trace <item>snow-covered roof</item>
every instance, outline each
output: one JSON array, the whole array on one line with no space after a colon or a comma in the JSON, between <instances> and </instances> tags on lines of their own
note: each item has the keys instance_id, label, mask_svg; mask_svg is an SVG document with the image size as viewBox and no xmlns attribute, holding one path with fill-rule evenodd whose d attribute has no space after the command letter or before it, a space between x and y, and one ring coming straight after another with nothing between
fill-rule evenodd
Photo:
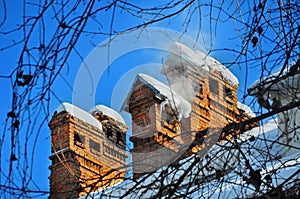
<instances>
[{"instance_id":1,"label":"snow-covered roof","mask_svg":"<svg viewBox=\"0 0 300 199\"><path fill-rule=\"evenodd\" d=\"M296 181L296 179L299 179L300 159L300 153L299 153L271 162L267 163L265 169L262 169L260 172L262 179L267 175L271 175L271 183L270 184L274 187L279 187L288 177L292 177L288 182ZM213 199L216 198L220 198L221 195L227 198L257 198L254 196L258 196L269 192L269 186L262 185L259 192L260 194L253 192L253 188L246 183L243 179L238 177L231 174L226 176L222 187L217 190L212 194L208 187L202 187L207 190L203 195Z\"/></svg>"},{"instance_id":2,"label":"snow-covered roof","mask_svg":"<svg viewBox=\"0 0 300 199\"><path fill-rule=\"evenodd\" d=\"M171 46L170 51L174 54L170 54L167 61L169 65L176 64L184 62L187 62L192 66L199 70L203 70L212 72L216 70L220 72L224 80L225 80L230 84L234 86L239 84L239 82L237 78L223 65L215 59L204 53L200 51L195 51L181 43L176 42Z\"/></svg>"},{"instance_id":3,"label":"snow-covered roof","mask_svg":"<svg viewBox=\"0 0 300 199\"><path fill-rule=\"evenodd\" d=\"M141 83L146 85L153 90L156 94L160 94L167 98L167 99L169 103L173 109L178 111L180 115L181 116L185 118L189 117L191 110L191 104L185 99L174 91L169 87L163 83L156 79L150 76L141 73L137 76L133 85L136 85L136 83L141 82ZM128 112L129 110L129 100L134 90L133 86L127 96L126 100L124 102L123 107L122 109Z\"/></svg>"},{"instance_id":4,"label":"snow-covered roof","mask_svg":"<svg viewBox=\"0 0 300 199\"><path fill-rule=\"evenodd\" d=\"M268 76L261 79L257 80L249 87L248 91L250 95L256 95L258 91L262 88L267 88L267 90L279 90L283 91L281 89L285 90L289 90L294 89L295 92L295 90L299 90L300 82L300 73L291 72L291 67L295 66L295 63L293 63L284 68L277 69L276 71Z\"/></svg>"},{"instance_id":5,"label":"snow-covered roof","mask_svg":"<svg viewBox=\"0 0 300 199\"><path fill-rule=\"evenodd\" d=\"M100 130L102 130L102 124L94 117L88 112L78 107L67 102L62 102L64 103L60 104L56 110L57 113L59 113L63 111L65 111L83 121L98 128Z\"/></svg>"},{"instance_id":6,"label":"snow-covered roof","mask_svg":"<svg viewBox=\"0 0 300 199\"><path fill-rule=\"evenodd\" d=\"M255 127L250 130L243 133L238 136L238 141L242 142L248 140L251 136L257 137L261 135L266 136L273 136L275 137L278 133L279 129L278 128L278 119L272 119L270 120L269 120L261 126L259 126Z\"/></svg>"},{"instance_id":7,"label":"snow-covered roof","mask_svg":"<svg viewBox=\"0 0 300 199\"><path fill-rule=\"evenodd\" d=\"M231 141L228 141L212 147L204 158L203 156L198 171L196 166L191 171L198 173L192 177L188 174L184 179L180 179L184 173L196 159L192 156L180 160L179 167L173 174L170 174L163 179L163 184L167 185L171 183L177 183L178 180L182 180L177 192L181 192L186 195L186 186L190 186L192 182L191 179L197 176L198 180L189 190L199 190L187 195L191 198L195 198L200 196L211 198L219 198L223 196L227 198L238 198L243 189L243 194L249 194L253 193L253 188L247 184L240 175L235 175L240 172L239 168L235 166L240 160L239 150L231 145ZM261 153L266 147L268 151L273 157L280 152L281 148L276 145L271 147L278 135L278 124L276 119L271 119L263 125L252 129L237 137L237 140L240 145L239 149L245 154L249 153L248 149L251 148L251 152L255 158L247 157L254 170L261 169L261 175L271 174L272 181L274 186L281 184L285 179L300 168L300 153L296 153L290 156L283 157L280 159L268 160L265 166L261 167L255 163L262 161L266 161ZM89 196L83 196L82 198L118 198L123 196L129 190L134 187L134 191L125 197L128 198L134 198L139 197L150 198L158 194L162 181L160 180L162 168L152 174L143 181L143 177L135 181L127 180L117 185L93 193ZM224 175L221 187L213 187L208 185L209 181L216 184L219 184L215 178L215 170L224 167L224 164L228 166L229 172ZM208 165L204 162L206 157L210 157ZM248 141L253 135L257 141ZM267 192L266 186L262 186L262 192ZM295 178L300 178L298 174ZM232 191L233 189L240 191ZM207 178L212 177L212 179Z\"/></svg>"},{"instance_id":8,"label":"snow-covered roof","mask_svg":"<svg viewBox=\"0 0 300 199\"><path fill-rule=\"evenodd\" d=\"M237 102L237 104L238 108L244 111L245 111L245 113L252 117L256 117L256 114L252 111L250 107L240 102Z\"/></svg>"},{"instance_id":9,"label":"snow-covered roof","mask_svg":"<svg viewBox=\"0 0 300 199\"><path fill-rule=\"evenodd\" d=\"M126 125L124 118L117 112L114 110L104 105L98 105L94 107L89 110L90 113L92 114L96 112L102 112L102 114L110 117L119 122L124 123L122 124Z\"/></svg>"}]
</instances>

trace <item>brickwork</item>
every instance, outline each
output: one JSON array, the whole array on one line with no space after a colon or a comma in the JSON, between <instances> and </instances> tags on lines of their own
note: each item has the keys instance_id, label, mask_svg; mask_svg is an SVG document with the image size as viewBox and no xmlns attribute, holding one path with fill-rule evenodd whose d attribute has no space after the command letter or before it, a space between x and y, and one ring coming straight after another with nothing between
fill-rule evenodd
<instances>
[{"instance_id":1,"label":"brickwork","mask_svg":"<svg viewBox=\"0 0 300 199\"><path fill-rule=\"evenodd\" d=\"M75 154L71 151L68 149L54 157L54 156L50 158L52 161L52 165L48 168L51 170L51 174L49 178L50 180L50 194L49 199L56 198L76 198L79 194L80 190L80 186L78 182L79 180L80 173L79 166L79 162L74 158Z\"/></svg>"},{"instance_id":2,"label":"brickwork","mask_svg":"<svg viewBox=\"0 0 300 199\"><path fill-rule=\"evenodd\" d=\"M156 94L151 86L140 82L136 82L133 88L129 101L129 111L132 116L132 136L130 140L134 143L133 154L133 169L134 177L138 177L146 173L151 166L144 166L160 162L161 154L156 156L154 151L160 152L159 148L164 147L175 153L179 151L181 146L190 143L197 137L206 136L204 135L197 135L198 132L202 132L210 128L214 129L214 132L220 132L218 129L225 127L227 123L240 121L251 117L237 108L237 91L238 85L234 86L226 81L222 76L218 70L211 73L202 74L194 68L188 66L185 70L185 77L191 85L198 89L191 105L192 109L189 118L184 118L179 122L172 122L162 119L161 101L156 98ZM201 149L198 145L192 147L190 152L184 153L184 156L188 155ZM170 72L174 74L174 67L164 73ZM146 152L151 152L150 157L146 157ZM175 70L181 70L178 65Z\"/></svg>"},{"instance_id":3,"label":"brickwork","mask_svg":"<svg viewBox=\"0 0 300 199\"><path fill-rule=\"evenodd\" d=\"M106 116L105 120L100 117L95 117L101 122L104 127L102 130L81 120L65 111L54 114L49 124L49 126L52 131L52 154L49 158L53 162L49 168L51 171L50 178L50 199L63 198L77 198L104 187L111 186L116 183L123 181L126 171L125 167L127 155L125 149L126 143L125 134L127 130L127 126L118 122L113 119Z\"/></svg>"},{"instance_id":4,"label":"brickwork","mask_svg":"<svg viewBox=\"0 0 300 199\"><path fill-rule=\"evenodd\" d=\"M194 90L196 94L193 99L186 100L191 106L190 118L179 118L170 102L170 96L165 96L158 91L156 87L147 82L147 78L142 80L137 78L126 101L125 108L132 116L132 135L129 140L133 142L132 156L133 166L133 177L137 178L146 173L158 169L157 165L161 166L168 164L164 157L168 156L174 159L182 158L201 150L201 142L207 135L208 129L211 129L210 133L216 133L230 122L238 122L252 117L237 107L237 92L238 86L226 81L218 70L208 72L204 70L200 70L186 62L177 62L175 67L168 67L164 74L170 73L184 76L189 84ZM50 199L59 198L76 198L123 181L126 171L126 134L128 127L123 123L105 115L96 108L91 114L102 124L102 130L88 123L65 111L54 114L49 124L52 134L52 154L49 158L52 162L50 168ZM170 81L176 81L176 78L169 78ZM154 81L148 77L149 82ZM182 153L183 147L185 151Z\"/></svg>"}]
</instances>

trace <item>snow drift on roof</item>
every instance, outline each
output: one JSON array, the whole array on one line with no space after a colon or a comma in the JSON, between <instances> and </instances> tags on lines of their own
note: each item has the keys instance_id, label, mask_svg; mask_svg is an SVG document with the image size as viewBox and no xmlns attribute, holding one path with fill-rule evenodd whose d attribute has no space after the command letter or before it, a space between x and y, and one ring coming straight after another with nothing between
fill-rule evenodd
<instances>
[{"instance_id":1,"label":"snow drift on roof","mask_svg":"<svg viewBox=\"0 0 300 199\"><path fill-rule=\"evenodd\" d=\"M98 128L98 129L102 130L102 124L95 118L89 113L76 106L66 102L65 102L58 106L58 107L56 110L57 113L61 113L59 112L65 111L83 121Z\"/></svg>"},{"instance_id":2,"label":"snow drift on roof","mask_svg":"<svg viewBox=\"0 0 300 199\"><path fill-rule=\"evenodd\" d=\"M252 95L256 95L259 89L263 88L267 88L269 90L276 89L278 90L282 89L286 90L295 89L299 89L299 78L300 74L298 73L290 73L291 68L296 65L293 63L283 69L284 68L280 68L270 75L261 79L257 80L252 84L248 90L249 94Z\"/></svg>"},{"instance_id":3,"label":"snow drift on roof","mask_svg":"<svg viewBox=\"0 0 300 199\"><path fill-rule=\"evenodd\" d=\"M98 105L94 107L89 110L90 113L98 112L102 112L103 114L112 118L115 120L120 122L126 125L124 118L117 112L114 110L106 106L102 105Z\"/></svg>"},{"instance_id":4,"label":"snow drift on roof","mask_svg":"<svg viewBox=\"0 0 300 199\"><path fill-rule=\"evenodd\" d=\"M247 186L245 181L244 181L235 173L240 173L239 168L235 166L239 161L240 156L237 149L232 147L231 140L212 147L207 154L210 157L208 166L211 166L210 170L207 170L204 156L200 165L204 166L201 171L197 175L197 183L191 184L191 178L189 174L184 179L180 179L184 173L196 159L192 156L180 160L178 169L164 178L164 184L177 183L178 180L183 180L177 190L185 193L187 187L186 185L195 187L195 189L191 188L189 190L199 189L192 194L186 194L192 198L199 197L200 193L203 197L203 193L208 196L217 196L211 198L217 198L224 196L224 192L220 196L220 192L212 193L216 190L211 190L211 186L207 185L207 179L212 176L211 180L216 179L215 174L215 169L225 165L225 161L229 167L229 171L224 173L224 183L220 189L220 190L229 192L231 198L236 198L239 192L232 191L232 185L237 189L242 188L250 192L254 192L252 188ZM156 195L159 190L151 187L159 187L161 182L160 180L161 174L164 168L161 168L143 181L142 177L135 182L127 180L117 185L101 190L95 192L88 196L82 196L81 199L86 198L101 198L122 197L127 191L136 186L135 190L141 190L128 195L127 198L135 198L141 195L142 193L145 198L150 198ZM275 134L278 132L278 127L277 120L270 120L263 125L252 129L238 136L237 140L239 141L241 147L240 148L244 154L247 154L247 150L251 145L258 150L250 151L257 154L253 157L260 157L264 160L265 156L261 156L261 150L270 144L273 143L276 138ZM285 174L285 176L289 176L299 168L300 157L300 153L288 157L284 157L278 160L276 159L268 161L265 168L258 167L255 163L259 162L260 159L249 158L250 163L253 167L253 169L262 169L261 173L263 176L266 172L273 173L272 178L278 180L279 180L278 176ZM259 139L255 142L246 142L251 136L258 137L265 137ZM269 152L274 155L280 149L274 147L273 151ZM279 178L282 180L273 183L279 184L285 178ZM200 180L204 178L204 182ZM286 165L292 165L289 167ZM202 182L204 184L198 184Z\"/></svg>"},{"instance_id":5,"label":"snow drift on roof","mask_svg":"<svg viewBox=\"0 0 300 199\"><path fill-rule=\"evenodd\" d=\"M277 70L273 73L268 76L265 77L261 79L256 80L249 88L249 90L254 89L259 86L265 84L267 84L276 79L280 76L283 76L287 74L289 67L286 67L285 69L281 71L281 69Z\"/></svg>"},{"instance_id":6,"label":"snow drift on roof","mask_svg":"<svg viewBox=\"0 0 300 199\"><path fill-rule=\"evenodd\" d=\"M247 140L252 136L256 137L261 136L259 135L265 136L268 134L274 138L270 138L270 140L274 139L275 135L277 135L279 131L278 127L278 123L277 119L272 119L270 120L269 120L264 124L261 126L255 127L250 130L245 132L242 134L238 135L238 141L242 142ZM263 137L262 140L267 138Z\"/></svg>"},{"instance_id":7,"label":"snow drift on roof","mask_svg":"<svg viewBox=\"0 0 300 199\"><path fill-rule=\"evenodd\" d=\"M186 61L190 63L193 66L200 70L201 69L212 72L216 70L220 72L224 80L225 80L230 84L234 86L239 84L239 82L237 78L223 65L219 62L213 58L204 53L200 51L195 51L181 43L175 42L173 46L171 47L170 51L176 54L176 56L180 56L181 61ZM171 55L170 57L174 58L176 58L175 57ZM180 60L176 60L176 61L180 61Z\"/></svg>"},{"instance_id":8,"label":"snow drift on roof","mask_svg":"<svg viewBox=\"0 0 300 199\"><path fill-rule=\"evenodd\" d=\"M256 117L256 114L252 111L250 107L240 102L237 102L237 104L238 108L244 111L245 111L245 113L252 117Z\"/></svg>"}]
</instances>

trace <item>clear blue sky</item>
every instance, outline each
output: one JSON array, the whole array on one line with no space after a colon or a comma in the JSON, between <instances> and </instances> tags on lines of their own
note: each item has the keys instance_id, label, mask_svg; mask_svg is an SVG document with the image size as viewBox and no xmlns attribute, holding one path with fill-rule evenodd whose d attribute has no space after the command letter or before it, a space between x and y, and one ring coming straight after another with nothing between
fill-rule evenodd
<instances>
[{"instance_id":1,"label":"clear blue sky","mask_svg":"<svg viewBox=\"0 0 300 199\"><path fill-rule=\"evenodd\" d=\"M119 111L125 96L133 81L138 73L143 72L151 75L163 81L164 79L160 73L160 69L159 65L165 57L166 53L156 49L140 49L128 53L119 57L111 64L110 68L105 70L96 86L96 94L95 103L111 106ZM48 157L50 154L50 131L46 124L42 129L42 134L39 136L34 156L34 160L32 164L34 181L37 185L31 184L32 189L49 190L49 179L48 181L49 172L48 167L50 164ZM50 103L50 108L53 114L54 111L61 102L72 102L73 88L76 76L82 63L81 59L73 53L69 60L69 64L62 70L61 75L57 80L52 87L52 91L56 94L52 96ZM213 37L213 49L218 49L240 45L238 40L231 39L237 34L234 30L233 23L228 23L224 26L221 22L217 30L218 34ZM12 90L10 79L4 78L0 78L1 93L0 122L2 129L6 118L6 113L11 110ZM9 75L14 69L18 60L19 47L0 51L0 76ZM22 12L17 1L7 1L8 16L6 24L2 29L6 30L14 27L21 22L22 16ZM85 59L95 46L90 42L92 41L96 44L100 43L109 38L105 36L101 36L94 38L88 35L84 35L77 45L77 49ZM183 31L182 24L185 18L185 12L176 18L155 24L154 27L159 27L166 28L178 31ZM245 69L238 66L234 66L229 69L238 77L241 84L238 95L242 97L243 93L245 73ZM222 51L212 53L212 56L222 63L231 62L234 58L232 54ZM199 43L205 50L209 49L209 24L207 21L203 27L204 41L200 39ZM0 40L0 48L12 42L13 39L18 40L18 33L5 38L1 33ZM198 29L198 24L192 24L198 21L194 19L185 34L194 39ZM122 20L116 22L116 27L125 27L136 22L132 20L126 21L126 17ZM3 173L8 171L9 156L6 158L2 159L1 165ZM247 87L256 79L260 76L259 70L255 73L251 73L248 80ZM9 153L9 144L7 143L2 146L2 154ZM110 12L100 20L104 22L110 20ZM129 124L130 120L129 114L121 113ZM46 22L50 27L52 22ZM94 24L88 24L88 28ZM3 183L3 177L0 182ZM99 55L99 58L104 56ZM20 136L22 141L22 134Z\"/></svg>"}]
</instances>

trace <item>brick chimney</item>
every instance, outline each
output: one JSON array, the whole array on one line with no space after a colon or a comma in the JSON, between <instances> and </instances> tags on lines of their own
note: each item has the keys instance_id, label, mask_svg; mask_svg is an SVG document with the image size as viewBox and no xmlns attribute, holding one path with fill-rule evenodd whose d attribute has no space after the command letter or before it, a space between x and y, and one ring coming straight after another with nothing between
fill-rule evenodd
<instances>
[{"instance_id":1,"label":"brick chimney","mask_svg":"<svg viewBox=\"0 0 300 199\"><path fill-rule=\"evenodd\" d=\"M162 72L168 80L169 86L145 74L139 74L136 78L132 87L123 105L123 109L132 115L132 135L130 139L134 145L132 152L134 179L148 172L153 171L179 158L201 150L201 146L193 144L193 141L200 136L204 139L205 135L198 135L199 132L207 130L209 128L222 128L230 122L236 122L252 117L238 106L236 93L238 86L238 80L228 69L212 58L201 52L194 51L179 43L175 43L171 48L171 52L167 59ZM182 150L190 150L182 153Z\"/></svg>"},{"instance_id":2,"label":"brick chimney","mask_svg":"<svg viewBox=\"0 0 300 199\"><path fill-rule=\"evenodd\" d=\"M126 161L127 155L125 150L126 144L126 135L127 127L124 120L120 121L116 118L101 109L93 108L92 112L89 113L75 106L68 103L62 103L53 116L49 124L51 130L52 144L52 153L49 159L53 162L49 168L51 172L50 177L50 199L65 198L77 198L88 194L91 192L113 185L122 181L126 172ZM106 107L105 110L114 111Z\"/></svg>"}]
</instances>

